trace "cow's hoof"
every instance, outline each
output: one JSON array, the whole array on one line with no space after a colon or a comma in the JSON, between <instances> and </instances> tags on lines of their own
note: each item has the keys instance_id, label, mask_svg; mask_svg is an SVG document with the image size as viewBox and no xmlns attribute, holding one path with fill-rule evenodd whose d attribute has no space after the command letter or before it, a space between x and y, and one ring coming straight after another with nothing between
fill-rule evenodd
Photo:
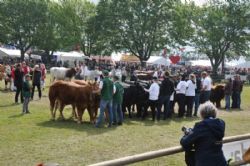
<instances>
[{"instance_id":1,"label":"cow's hoof","mask_svg":"<svg viewBox=\"0 0 250 166\"><path fill-rule=\"evenodd\" d=\"M79 124L83 123L81 121L77 121L78 125Z\"/></svg>"}]
</instances>

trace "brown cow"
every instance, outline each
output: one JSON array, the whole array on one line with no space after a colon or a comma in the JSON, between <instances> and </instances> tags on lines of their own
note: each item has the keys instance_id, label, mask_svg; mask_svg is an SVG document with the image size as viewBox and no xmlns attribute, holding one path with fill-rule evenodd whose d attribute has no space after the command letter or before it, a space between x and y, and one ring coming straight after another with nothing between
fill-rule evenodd
<instances>
[{"instance_id":1,"label":"brown cow","mask_svg":"<svg viewBox=\"0 0 250 166\"><path fill-rule=\"evenodd\" d=\"M98 113L98 109L100 104L100 94L98 93L94 93L93 96L93 102L94 106L92 107L94 107L93 110L94 108L93 114L94 112L93 116L94 120L96 119ZM84 86L87 85L89 85L93 88L91 89L98 90L98 85L95 83L88 82L83 80L73 80L72 82L76 83L76 84ZM89 110L88 111L89 113Z\"/></svg>"},{"instance_id":2,"label":"brown cow","mask_svg":"<svg viewBox=\"0 0 250 166\"><path fill-rule=\"evenodd\" d=\"M82 116L86 107L89 111L90 115L90 120L93 121L93 92L92 94L93 89L92 87L88 85L84 86L79 85L72 82L60 81L56 81L58 82L53 83L50 88L49 91L49 96L52 119L54 120L55 119L56 111L56 101L59 101L59 110L62 117L63 117L62 111L66 105L72 105L76 107L77 108L78 122L79 123L83 122L82 121Z\"/></svg>"}]
</instances>

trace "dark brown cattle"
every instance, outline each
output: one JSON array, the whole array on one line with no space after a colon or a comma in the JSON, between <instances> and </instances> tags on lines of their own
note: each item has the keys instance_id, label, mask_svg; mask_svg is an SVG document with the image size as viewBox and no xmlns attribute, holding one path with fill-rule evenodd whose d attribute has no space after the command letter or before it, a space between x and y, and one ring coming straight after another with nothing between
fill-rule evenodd
<instances>
[{"instance_id":1,"label":"dark brown cattle","mask_svg":"<svg viewBox=\"0 0 250 166\"><path fill-rule=\"evenodd\" d=\"M71 79L76 75L76 69L75 68L71 68L67 70L65 74L65 77Z\"/></svg>"},{"instance_id":2,"label":"dark brown cattle","mask_svg":"<svg viewBox=\"0 0 250 166\"><path fill-rule=\"evenodd\" d=\"M58 81L54 83L50 86L49 92L49 96L52 119L54 120L55 119L56 111L56 101L60 102L59 103L59 108L61 116L63 117L62 111L66 105L71 105L77 107L78 123L82 123L82 116L86 107L89 111L90 115L90 120L93 121L93 92L92 94L93 89L92 87L88 85L84 86L79 85L72 82Z\"/></svg>"},{"instance_id":3,"label":"dark brown cattle","mask_svg":"<svg viewBox=\"0 0 250 166\"><path fill-rule=\"evenodd\" d=\"M210 100L212 103L216 104L217 109L218 108L221 108L221 100L224 99L225 95L225 93L224 89L225 85L219 84L220 85L215 85L217 86L212 87L211 91Z\"/></svg>"}]
</instances>

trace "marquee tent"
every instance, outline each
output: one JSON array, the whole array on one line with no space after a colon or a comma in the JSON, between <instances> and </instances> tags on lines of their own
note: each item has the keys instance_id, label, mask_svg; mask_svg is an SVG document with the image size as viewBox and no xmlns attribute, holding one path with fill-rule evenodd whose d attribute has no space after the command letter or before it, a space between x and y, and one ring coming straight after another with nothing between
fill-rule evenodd
<instances>
[{"instance_id":1,"label":"marquee tent","mask_svg":"<svg viewBox=\"0 0 250 166\"><path fill-rule=\"evenodd\" d=\"M70 61L84 61L82 60L89 58L87 57L82 53L76 52L77 51L73 51L71 52L55 52L53 55L57 57L57 61L63 61L61 62Z\"/></svg>"},{"instance_id":2,"label":"marquee tent","mask_svg":"<svg viewBox=\"0 0 250 166\"><path fill-rule=\"evenodd\" d=\"M148 59L147 63L149 64L158 65L169 66L170 64L170 60L161 56L152 56Z\"/></svg>"},{"instance_id":3,"label":"marquee tent","mask_svg":"<svg viewBox=\"0 0 250 166\"><path fill-rule=\"evenodd\" d=\"M250 68L250 61L246 61L246 62L239 64L234 67L238 68Z\"/></svg>"},{"instance_id":4,"label":"marquee tent","mask_svg":"<svg viewBox=\"0 0 250 166\"><path fill-rule=\"evenodd\" d=\"M21 58L21 54L20 50L14 49L12 49L0 48L0 57L4 57L17 58ZM28 58L28 54L25 54L25 58Z\"/></svg>"}]
</instances>

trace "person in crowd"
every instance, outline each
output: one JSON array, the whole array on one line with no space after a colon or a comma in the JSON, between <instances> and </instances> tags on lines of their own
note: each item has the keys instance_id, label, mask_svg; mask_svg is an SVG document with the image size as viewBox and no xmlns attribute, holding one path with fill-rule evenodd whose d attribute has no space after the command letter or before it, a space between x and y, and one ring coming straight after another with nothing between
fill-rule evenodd
<instances>
[{"instance_id":1,"label":"person in crowd","mask_svg":"<svg viewBox=\"0 0 250 166\"><path fill-rule=\"evenodd\" d=\"M155 121L155 109L157 108L158 100L160 89L160 87L158 83L158 79L157 77L153 77L153 82L150 87L149 89L145 89L145 88L143 89L147 92L149 92L149 105L152 112L152 121ZM146 109L145 111L144 109L143 118L145 118L147 111L146 113Z\"/></svg>"},{"instance_id":2,"label":"person in crowd","mask_svg":"<svg viewBox=\"0 0 250 166\"><path fill-rule=\"evenodd\" d=\"M161 84L160 89L159 102L157 112L157 120L160 120L161 112L162 105L164 105L164 115L163 120L165 120L171 116L170 105L170 98L172 94L174 91L174 84L172 80L170 78L170 74L167 70L164 75L164 79Z\"/></svg>"},{"instance_id":3,"label":"person in crowd","mask_svg":"<svg viewBox=\"0 0 250 166\"><path fill-rule=\"evenodd\" d=\"M207 72L203 72L202 75L202 88L203 98L203 102L209 101L210 99L211 90L212 86L212 80L208 74Z\"/></svg>"},{"instance_id":4,"label":"person in crowd","mask_svg":"<svg viewBox=\"0 0 250 166\"><path fill-rule=\"evenodd\" d=\"M25 82L24 80L22 88L24 101L23 103L23 107L22 114L25 114L30 113L28 107L31 95L31 87L30 80L30 76L31 75L27 74L25 76Z\"/></svg>"},{"instance_id":5,"label":"person in crowd","mask_svg":"<svg viewBox=\"0 0 250 166\"><path fill-rule=\"evenodd\" d=\"M122 82L126 82L125 81L127 77L128 76L127 71L125 67L123 67L121 73L122 71Z\"/></svg>"},{"instance_id":6,"label":"person in crowd","mask_svg":"<svg viewBox=\"0 0 250 166\"><path fill-rule=\"evenodd\" d=\"M25 61L23 61L22 64L22 70L24 75L29 74L30 73L30 69L28 65L27 65Z\"/></svg>"},{"instance_id":7,"label":"person in crowd","mask_svg":"<svg viewBox=\"0 0 250 166\"><path fill-rule=\"evenodd\" d=\"M228 112L230 109L230 100L232 93L233 86L232 81L232 79L230 78L226 80L225 89L224 87L225 95L225 108Z\"/></svg>"},{"instance_id":8,"label":"person in crowd","mask_svg":"<svg viewBox=\"0 0 250 166\"><path fill-rule=\"evenodd\" d=\"M235 75L233 83L232 94L232 108L242 109L241 108L241 94L243 87L243 83L240 78L240 75Z\"/></svg>"},{"instance_id":9,"label":"person in crowd","mask_svg":"<svg viewBox=\"0 0 250 166\"><path fill-rule=\"evenodd\" d=\"M175 90L176 90L176 99L179 107L178 112L178 117L180 118L184 116L185 110L185 94L187 86L185 79L187 77L184 75L182 75L180 80L181 80L178 84Z\"/></svg>"},{"instance_id":10,"label":"person in crowd","mask_svg":"<svg viewBox=\"0 0 250 166\"><path fill-rule=\"evenodd\" d=\"M44 91L45 86L46 72L47 72L46 69L45 64L42 63L40 66L42 67L40 67L41 69L41 87Z\"/></svg>"},{"instance_id":11,"label":"person in crowd","mask_svg":"<svg viewBox=\"0 0 250 166\"><path fill-rule=\"evenodd\" d=\"M14 73L14 84L16 88L15 101L15 103L18 103L18 98L20 94L20 96L21 103L23 103L23 99L22 90L23 80L24 72L23 72L20 64L17 64L17 66Z\"/></svg>"},{"instance_id":12,"label":"person in crowd","mask_svg":"<svg viewBox=\"0 0 250 166\"><path fill-rule=\"evenodd\" d=\"M7 65L6 63L5 68L6 75L4 81L5 79L5 88L7 91L8 87L7 88L8 84L9 82L9 89L11 89L11 67L8 63Z\"/></svg>"},{"instance_id":13,"label":"person in crowd","mask_svg":"<svg viewBox=\"0 0 250 166\"><path fill-rule=\"evenodd\" d=\"M32 89L31 100L33 100L35 88L36 86L38 90L38 94L40 100L42 95L41 90L41 75L42 77L41 71L38 65L35 65L32 78Z\"/></svg>"},{"instance_id":14,"label":"person in crowd","mask_svg":"<svg viewBox=\"0 0 250 166\"><path fill-rule=\"evenodd\" d=\"M109 77L109 72L105 70L104 69L103 74L104 77L102 81L100 81L99 88L99 89L101 93L100 109L100 113L97 121L95 127L99 127L103 120L105 109L108 108L109 118L109 123L108 127L110 127L112 126L113 118L112 104L113 94L114 94L116 90L115 87Z\"/></svg>"},{"instance_id":15,"label":"person in crowd","mask_svg":"<svg viewBox=\"0 0 250 166\"><path fill-rule=\"evenodd\" d=\"M198 108L200 104L200 95L202 87L201 82L200 75L196 73L196 81L195 79L196 84L195 95L195 100L194 98L195 102L195 108L193 116L197 117L195 116L197 116Z\"/></svg>"},{"instance_id":16,"label":"person in crowd","mask_svg":"<svg viewBox=\"0 0 250 166\"><path fill-rule=\"evenodd\" d=\"M11 91L15 91L16 89L15 84L14 86L15 73L15 69L16 69L15 65L12 65L11 72Z\"/></svg>"},{"instance_id":17,"label":"person in crowd","mask_svg":"<svg viewBox=\"0 0 250 166\"><path fill-rule=\"evenodd\" d=\"M194 74L190 74L189 76L189 80L187 82L186 96L187 110L186 116L189 117L193 116L192 115L193 109L194 100L195 96L195 91L197 87L196 83L196 79Z\"/></svg>"},{"instance_id":18,"label":"person in crowd","mask_svg":"<svg viewBox=\"0 0 250 166\"><path fill-rule=\"evenodd\" d=\"M171 96L170 99L170 105L171 115L174 114L174 109L175 105L177 102L176 91L174 91ZM176 89L178 84L180 81L180 76L179 75L176 75L172 76L172 79L174 83L174 88Z\"/></svg>"},{"instance_id":19,"label":"person in crowd","mask_svg":"<svg viewBox=\"0 0 250 166\"><path fill-rule=\"evenodd\" d=\"M130 81L137 81L138 79L136 75L136 73L137 72L133 71L131 77L130 76Z\"/></svg>"},{"instance_id":20,"label":"person in crowd","mask_svg":"<svg viewBox=\"0 0 250 166\"><path fill-rule=\"evenodd\" d=\"M124 89L123 87L120 83L119 81L119 77L118 76L114 76L113 78L114 84L116 90L113 96L113 123L114 125L119 124L117 125L122 125L123 121L123 119L122 105Z\"/></svg>"},{"instance_id":21,"label":"person in crowd","mask_svg":"<svg viewBox=\"0 0 250 166\"><path fill-rule=\"evenodd\" d=\"M224 136L225 130L225 123L223 120L216 118L217 114L217 108L209 101L199 106L199 113L202 120L196 123L191 131L188 132L181 138L180 143L184 149L186 153L185 158L186 156L186 161L187 165L204 166L226 166L227 163L222 150L222 140ZM191 152L194 147L194 153Z\"/></svg>"},{"instance_id":22,"label":"person in crowd","mask_svg":"<svg viewBox=\"0 0 250 166\"><path fill-rule=\"evenodd\" d=\"M86 64L82 63L80 65L80 78L83 79L84 79L85 73L84 74L85 70L85 65Z\"/></svg>"}]
</instances>

